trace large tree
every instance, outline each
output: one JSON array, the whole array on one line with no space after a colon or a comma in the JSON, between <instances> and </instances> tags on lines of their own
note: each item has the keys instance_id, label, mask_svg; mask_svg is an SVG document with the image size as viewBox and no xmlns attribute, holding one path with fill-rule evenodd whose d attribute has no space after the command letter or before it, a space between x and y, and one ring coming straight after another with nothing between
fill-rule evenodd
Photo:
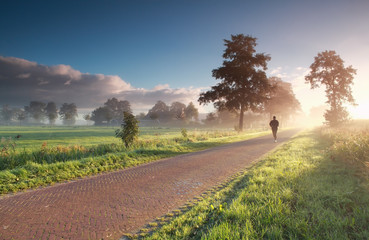
<instances>
[{"instance_id":1,"label":"large tree","mask_svg":"<svg viewBox=\"0 0 369 240\"><path fill-rule=\"evenodd\" d=\"M173 102L169 108L169 111L172 119L174 119L183 120L185 117L185 113L186 105L180 102Z\"/></svg>"},{"instance_id":2,"label":"large tree","mask_svg":"<svg viewBox=\"0 0 369 240\"><path fill-rule=\"evenodd\" d=\"M125 112L132 113L131 107L129 101L123 100L119 100L115 98L111 98L113 99L108 99L107 102L104 103L104 106L108 108L111 112L112 115L114 119L121 121L122 121L124 117L123 114Z\"/></svg>"},{"instance_id":3,"label":"large tree","mask_svg":"<svg viewBox=\"0 0 369 240\"><path fill-rule=\"evenodd\" d=\"M157 119L166 121L170 119L170 115L169 106L167 106L164 102L159 100L149 111L148 113L148 117L154 120Z\"/></svg>"},{"instance_id":4,"label":"large tree","mask_svg":"<svg viewBox=\"0 0 369 240\"><path fill-rule=\"evenodd\" d=\"M279 118L287 119L301 109L300 102L296 98L292 88L292 84L287 82L282 81L279 77L272 77L268 79L270 83L274 88L270 95L270 97L265 104L265 112L269 113L271 119L273 115L279 115Z\"/></svg>"},{"instance_id":5,"label":"large tree","mask_svg":"<svg viewBox=\"0 0 369 240\"><path fill-rule=\"evenodd\" d=\"M271 59L270 56L263 53L256 53L255 49L256 45L256 38L249 36L245 36L241 34L231 36L231 40L224 40L226 48L223 55L224 61L222 66L212 72L213 77L222 81L217 85L212 87L209 91L200 94L199 100L200 104L205 104L210 102L214 102L214 106L219 109L226 108L231 111L236 109L239 113L239 130L243 131L244 112L248 110L256 111L267 99L268 94L271 90L271 86L268 81L265 71L267 68L267 62Z\"/></svg>"},{"instance_id":6,"label":"large tree","mask_svg":"<svg viewBox=\"0 0 369 240\"><path fill-rule=\"evenodd\" d=\"M59 114L63 121L63 124L68 125L74 125L76 120L77 115L78 116L77 112L77 108L75 104L73 103L67 104L69 103L64 103L61 107L59 113Z\"/></svg>"},{"instance_id":7,"label":"large tree","mask_svg":"<svg viewBox=\"0 0 369 240\"><path fill-rule=\"evenodd\" d=\"M198 121L198 118L199 114L198 110L192 102L190 102L187 106L184 111L185 117L187 120L191 121L193 119L196 121Z\"/></svg>"},{"instance_id":8,"label":"large tree","mask_svg":"<svg viewBox=\"0 0 369 240\"><path fill-rule=\"evenodd\" d=\"M14 116L14 111L7 105L3 105L1 110L0 113L1 115L0 116L2 121L4 121L4 123L9 124L13 118Z\"/></svg>"},{"instance_id":9,"label":"large tree","mask_svg":"<svg viewBox=\"0 0 369 240\"><path fill-rule=\"evenodd\" d=\"M26 111L25 113L24 109L18 108L14 108L16 109L13 109L15 119L20 122L18 123L21 125L24 120L26 120L27 116Z\"/></svg>"},{"instance_id":10,"label":"large tree","mask_svg":"<svg viewBox=\"0 0 369 240\"><path fill-rule=\"evenodd\" d=\"M344 66L344 62L338 54L334 51L331 50L318 53L310 67L311 71L305 78L306 83L310 83L312 89L325 85L325 92L328 99L326 102L330 105L330 109L325 112L324 117L329 125L334 126L348 119L348 113L343 104L345 101L355 106L355 101L353 97L351 88L356 70L351 65L347 67Z\"/></svg>"},{"instance_id":11,"label":"large tree","mask_svg":"<svg viewBox=\"0 0 369 240\"><path fill-rule=\"evenodd\" d=\"M45 113L47 117L49 120L50 125L56 124L55 123L55 122L58 116L58 111L55 103L53 102L48 102L48 103L45 109Z\"/></svg>"},{"instance_id":12,"label":"large tree","mask_svg":"<svg viewBox=\"0 0 369 240\"><path fill-rule=\"evenodd\" d=\"M24 107L26 113L31 117L38 123L44 120L46 116L45 111L46 104L42 102L36 101L31 101L29 105Z\"/></svg>"},{"instance_id":13,"label":"large tree","mask_svg":"<svg viewBox=\"0 0 369 240\"><path fill-rule=\"evenodd\" d=\"M109 123L113 118L114 117L112 112L109 108L105 106L106 107L100 107L94 110L91 115L90 120L94 121L94 124L97 125L101 125L105 123Z\"/></svg>"}]
</instances>

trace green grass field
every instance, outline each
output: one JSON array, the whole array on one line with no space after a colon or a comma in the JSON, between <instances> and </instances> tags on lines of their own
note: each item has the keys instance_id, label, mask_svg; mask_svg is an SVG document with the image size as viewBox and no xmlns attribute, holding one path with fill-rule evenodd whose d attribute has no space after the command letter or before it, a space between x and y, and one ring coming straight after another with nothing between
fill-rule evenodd
<instances>
[{"instance_id":1,"label":"green grass field","mask_svg":"<svg viewBox=\"0 0 369 240\"><path fill-rule=\"evenodd\" d=\"M22 135L17 142L17 150L20 150L24 148L29 149L38 149L45 141L49 146L66 145L77 145L90 146L100 144L120 143L119 139L115 138L115 130L120 127L105 127L83 126L70 127L60 126L51 127L47 126L39 127L32 127L24 126L14 127L0 126L0 137L14 137L18 135ZM178 137L180 136L180 129L158 128L140 128L140 137L147 139L159 138ZM196 131L201 132L201 129Z\"/></svg>"},{"instance_id":2,"label":"green grass field","mask_svg":"<svg viewBox=\"0 0 369 240\"><path fill-rule=\"evenodd\" d=\"M368 159L356 159L364 151L369 151L369 136L363 129L353 132L348 136L341 133L342 130L330 130L324 129L303 132L274 152L265 157L246 172L212 191L195 203L190 203L177 211L157 219L136 235L127 235L133 238L148 239L259 239L368 239L369 233L369 186L368 169L363 162L368 163ZM361 146L341 151L342 141ZM355 150L357 154L343 154Z\"/></svg>"},{"instance_id":3,"label":"green grass field","mask_svg":"<svg viewBox=\"0 0 369 240\"><path fill-rule=\"evenodd\" d=\"M202 196L177 210L155 220L137 234L128 236L134 239L305 239L369 239L369 147L368 120L338 129L321 128L303 132L262 159L247 171L237 176L228 182L215 187ZM85 127L0 127L0 137L4 137L1 148L7 144L7 138L22 135L16 142L15 150L2 151L0 159L0 193L14 192L94 174L130 167L162 158L195 151L271 133L255 131L238 134L233 131L211 130L188 130L188 139L182 136L181 129L153 128L141 128L139 140L128 150L114 135L114 128Z\"/></svg>"},{"instance_id":4,"label":"green grass field","mask_svg":"<svg viewBox=\"0 0 369 240\"><path fill-rule=\"evenodd\" d=\"M250 131L239 134L235 131L225 130L199 129L188 129L187 138L183 136L180 128L140 128L139 140L128 150L119 139L114 137L115 128L101 127L0 127L0 135L1 139L0 148L0 194L28 189L95 174L134 166L163 158L205 149L226 143L238 141L271 133L268 132ZM18 135L22 136L17 139L13 138Z\"/></svg>"}]
</instances>

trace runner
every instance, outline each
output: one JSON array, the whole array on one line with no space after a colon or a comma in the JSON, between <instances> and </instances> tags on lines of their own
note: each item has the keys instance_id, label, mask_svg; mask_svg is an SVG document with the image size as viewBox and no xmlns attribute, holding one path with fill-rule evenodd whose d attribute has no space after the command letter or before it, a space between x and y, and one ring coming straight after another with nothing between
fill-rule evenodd
<instances>
[{"instance_id":1,"label":"runner","mask_svg":"<svg viewBox=\"0 0 369 240\"><path fill-rule=\"evenodd\" d=\"M273 120L271 120L269 124L272 129L273 136L274 138L274 142L277 142L277 133L279 125L279 123L277 119L276 121L276 116L273 116Z\"/></svg>"}]
</instances>

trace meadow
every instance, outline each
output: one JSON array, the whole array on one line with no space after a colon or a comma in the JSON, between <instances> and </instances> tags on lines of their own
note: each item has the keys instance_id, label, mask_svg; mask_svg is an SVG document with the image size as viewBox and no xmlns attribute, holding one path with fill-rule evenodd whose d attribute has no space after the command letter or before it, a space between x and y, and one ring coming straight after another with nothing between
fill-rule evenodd
<instances>
[{"instance_id":1,"label":"meadow","mask_svg":"<svg viewBox=\"0 0 369 240\"><path fill-rule=\"evenodd\" d=\"M201 150L222 144L246 139L271 133L267 131L247 131L240 134L233 130L217 129L198 129L162 128L141 128L138 140L130 148L126 148L120 139L116 138L114 132L119 127L94 127L90 126L60 127L39 126L35 127L15 127L1 126L0 131L0 194L28 189L109 171L126 168L168 157Z\"/></svg>"},{"instance_id":2,"label":"meadow","mask_svg":"<svg viewBox=\"0 0 369 240\"><path fill-rule=\"evenodd\" d=\"M136 234L127 236L136 239L232 239L236 240L243 239L368 239L369 233L369 188L368 165L369 136L366 122L356 123L340 129L319 128L302 132L281 147L263 158L248 170L235 176L230 180L210 190L194 201L152 222Z\"/></svg>"},{"instance_id":3,"label":"meadow","mask_svg":"<svg viewBox=\"0 0 369 240\"><path fill-rule=\"evenodd\" d=\"M304 131L261 159L247 170L234 176L226 182L216 186L197 198L176 210L153 221L136 234L128 234L127 237L134 239L296 239L366 239L369 234L369 133L369 121L355 122L338 129L323 127ZM130 167L168 157L268 134L270 131L247 131L240 134L232 130L200 129L160 128L141 128L139 139L129 150L114 135L115 128L97 127L0 127L0 136L3 137L0 147L8 146L8 150L0 152L0 192L4 194L56 183L91 175ZM17 139L13 138L18 135L22 136ZM14 149L9 145L14 144Z\"/></svg>"}]
</instances>

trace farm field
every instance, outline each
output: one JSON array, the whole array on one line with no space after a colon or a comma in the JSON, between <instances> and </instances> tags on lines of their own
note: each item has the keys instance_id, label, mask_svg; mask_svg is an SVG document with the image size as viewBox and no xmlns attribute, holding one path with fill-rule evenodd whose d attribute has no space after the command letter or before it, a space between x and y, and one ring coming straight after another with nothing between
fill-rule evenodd
<instances>
[{"instance_id":1,"label":"farm field","mask_svg":"<svg viewBox=\"0 0 369 240\"><path fill-rule=\"evenodd\" d=\"M339 129L320 128L313 130L306 130L272 153L262 159L248 171L224 184L214 191L172 214L162 217L151 223L135 235L130 235L131 238L150 239L282 239L366 239L369 235L369 177L369 148L368 121L361 121Z\"/></svg>"},{"instance_id":2,"label":"farm field","mask_svg":"<svg viewBox=\"0 0 369 240\"><path fill-rule=\"evenodd\" d=\"M205 149L223 144L247 139L271 133L267 131L247 131L240 134L232 130L210 129L151 128L140 128L139 140L129 149L122 144L121 140L115 137L114 132L118 127L91 127L86 126L70 127L6 127L2 126L0 130L1 143L0 168L0 194L14 192L46 185L113 170L126 168L153 161L163 158Z\"/></svg>"},{"instance_id":3,"label":"farm field","mask_svg":"<svg viewBox=\"0 0 369 240\"><path fill-rule=\"evenodd\" d=\"M17 147L17 151L24 149L31 150L39 148L46 141L48 146L67 145L76 145L91 146L99 144L119 144L121 140L115 137L114 132L120 126L110 127L80 126L71 127L59 126L52 126L54 127L44 126L31 127L25 126L0 126L0 137L3 138L13 137L20 135L21 137L16 141ZM181 128L157 128L145 127L140 129L140 137L148 140L156 138L164 138L179 137L181 134ZM208 132L209 130L203 130L196 130L196 132ZM214 129L209 131L214 133Z\"/></svg>"}]
</instances>

